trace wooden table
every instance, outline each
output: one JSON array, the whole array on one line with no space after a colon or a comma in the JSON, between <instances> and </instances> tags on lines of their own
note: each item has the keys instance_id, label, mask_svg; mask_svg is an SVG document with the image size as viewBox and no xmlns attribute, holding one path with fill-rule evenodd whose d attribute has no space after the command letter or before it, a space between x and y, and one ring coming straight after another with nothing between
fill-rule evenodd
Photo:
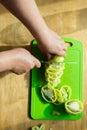
<instances>
[{"instance_id":1,"label":"wooden table","mask_svg":"<svg viewBox=\"0 0 87 130\"><path fill-rule=\"evenodd\" d=\"M49 27L55 31L60 35L62 36L69 37L79 40L83 42L84 48L84 83L83 88L84 110L83 117L81 120L73 121L64 121L66 120L58 121L60 120L56 121L50 120L52 121L46 120L47 121L41 120L33 120L28 116L29 106L29 90L30 86L29 84L30 78L29 73L26 73L21 75L17 75L13 73L9 72L6 72L0 73L0 130L29 130L31 126L39 125L43 122L46 126L46 130L47 130L51 127L54 130L87 130L87 90L86 92L87 86L87 0L54 0L36 0L41 13ZM27 45L27 47L29 46L31 41L33 37L28 31L22 24L22 23L11 14L3 7L0 4L0 51L9 49L15 47L21 46L23 47Z\"/></svg>"}]
</instances>

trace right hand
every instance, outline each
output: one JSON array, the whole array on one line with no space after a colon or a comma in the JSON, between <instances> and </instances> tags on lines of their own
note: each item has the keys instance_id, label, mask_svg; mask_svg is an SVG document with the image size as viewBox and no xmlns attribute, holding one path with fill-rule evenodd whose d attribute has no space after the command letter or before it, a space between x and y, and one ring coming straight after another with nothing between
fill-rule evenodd
<instances>
[{"instance_id":1,"label":"right hand","mask_svg":"<svg viewBox=\"0 0 87 130\"><path fill-rule=\"evenodd\" d=\"M30 52L23 48L15 48L17 49L12 49L10 54L12 57L11 63L12 65L11 69L14 73L18 74L22 74L22 73L30 71L33 67L35 67L39 68L41 65L38 59L36 59L32 54L31 56Z\"/></svg>"}]
</instances>

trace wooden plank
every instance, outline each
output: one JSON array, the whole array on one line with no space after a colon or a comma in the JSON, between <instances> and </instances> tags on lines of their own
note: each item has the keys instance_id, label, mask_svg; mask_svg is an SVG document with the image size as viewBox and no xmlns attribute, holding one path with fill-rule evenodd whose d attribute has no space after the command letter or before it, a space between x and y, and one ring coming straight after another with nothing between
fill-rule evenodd
<instances>
[{"instance_id":1,"label":"wooden plank","mask_svg":"<svg viewBox=\"0 0 87 130\"><path fill-rule=\"evenodd\" d=\"M85 0L84 1L84 2L81 0L54 0L56 1L52 0L46 0L48 1L44 0L45 1L41 0L36 0L37 4L39 7L40 11L42 15L43 16L47 16L52 15L63 12L74 11L83 9L87 8L87 1Z\"/></svg>"}]
</instances>

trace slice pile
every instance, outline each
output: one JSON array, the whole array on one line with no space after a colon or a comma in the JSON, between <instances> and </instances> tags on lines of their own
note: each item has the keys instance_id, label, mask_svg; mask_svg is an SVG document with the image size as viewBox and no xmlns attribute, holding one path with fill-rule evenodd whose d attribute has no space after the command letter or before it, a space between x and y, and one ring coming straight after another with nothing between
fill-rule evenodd
<instances>
[{"instance_id":1,"label":"slice pile","mask_svg":"<svg viewBox=\"0 0 87 130\"><path fill-rule=\"evenodd\" d=\"M61 88L58 88L58 84L61 82L61 78L64 72L65 65L64 61L64 57L60 56L56 56L58 55L54 56L50 61L49 64L46 64L45 69L46 67L45 72L45 78L47 82L48 83L41 88L41 93L43 98L46 102L56 104L54 105L59 105L63 103L65 104L66 113L67 111L70 114L76 115L82 112L83 108L83 104L79 100L75 99L69 100L71 99L72 91L70 86L66 85L61 86Z\"/></svg>"}]
</instances>

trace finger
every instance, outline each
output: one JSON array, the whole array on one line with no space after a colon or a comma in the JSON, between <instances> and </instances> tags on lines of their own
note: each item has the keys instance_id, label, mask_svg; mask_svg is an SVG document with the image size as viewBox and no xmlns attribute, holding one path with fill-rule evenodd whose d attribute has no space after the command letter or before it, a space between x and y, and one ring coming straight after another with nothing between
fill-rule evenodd
<instances>
[{"instance_id":1,"label":"finger","mask_svg":"<svg viewBox=\"0 0 87 130\"><path fill-rule=\"evenodd\" d=\"M41 63L40 62L37 58L33 57L33 62L35 67L40 68L41 67Z\"/></svg>"},{"instance_id":2,"label":"finger","mask_svg":"<svg viewBox=\"0 0 87 130\"><path fill-rule=\"evenodd\" d=\"M64 44L60 44L60 46L58 46L58 50L56 47L57 51L58 52L63 50L64 51L66 51L67 50L67 46Z\"/></svg>"},{"instance_id":3,"label":"finger","mask_svg":"<svg viewBox=\"0 0 87 130\"><path fill-rule=\"evenodd\" d=\"M61 51L60 52L59 50L58 55L66 57L64 56L66 56L66 52L63 50Z\"/></svg>"},{"instance_id":4,"label":"finger","mask_svg":"<svg viewBox=\"0 0 87 130\"><path fill-rule=\"evenodd\" d=\"M66 51L67 49L67 47L65 43L63 42L61 46L62 49Z\"/></svg>"},{"instance_id":5,"label":"finger","mask_svg":"<svg viewBox=\"0 0 87 130\"><path fill-rule=\"evenodd\" d=\"M66 43L65 42L63 48L66 52L67 48Z\"/></svg>"},{"instance_id":6,"label":"finger","mask_svg":"<svg viewBox=\"0 0 87 130\"><path fill-rule=\"evenodd\" d=\"M67 49L67 47L64 47L63 50L66 51Z\"/></svg>"},{"instance_id":7,"label":"finger","mask_svg":"<svg viewBox=\"0 0 87 130\"><path fill-rule=\"evenodd\" d=\"M52 57L53 56L49 53L46 54L48 60L50 60Z\"/></svg>"}]
</instances>

